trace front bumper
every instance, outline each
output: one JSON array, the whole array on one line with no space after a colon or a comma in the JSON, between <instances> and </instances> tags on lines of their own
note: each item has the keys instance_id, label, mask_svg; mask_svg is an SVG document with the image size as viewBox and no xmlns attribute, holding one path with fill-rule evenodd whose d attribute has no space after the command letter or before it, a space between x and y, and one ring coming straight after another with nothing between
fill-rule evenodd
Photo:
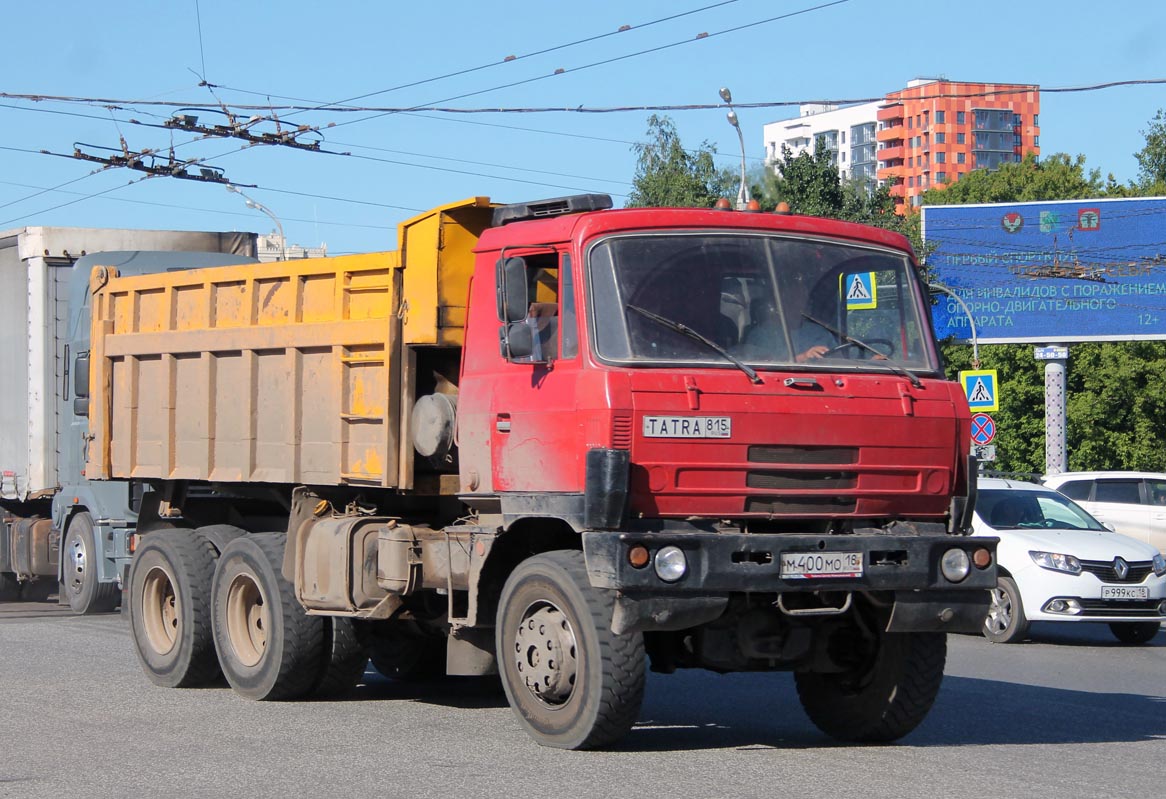
<instances>
[{"instance_id":1,"label":"front bumper","mask_svg":"<svg viewBox=\"0 0 1166 799\"><path fill-rule=\"evenodd\" d=\"M770 534L744 534L687 531L681 532L583 532L583 547L591 585L623 591L669 594L774 593L832 591L968 591L992 589L996 586L995 550L998 539L940 535L895 535L871 532L836 535ZM863 567L861 576L806 579L781 577L781 555L791 553L827 554L835 552L861 552ZM976 549L988 549L993 557L987 568L972 567L967 577L958 582L948 581L938 568L943 554L953 548L963 549L970 558ZM688 565L685 575L673 583L659 578L650 564L656 552L669 545L683 550ZM652 557L646 567L636 568L629 563L628 551L639 544L647 548Z\"/></svg>"}]
</instances>

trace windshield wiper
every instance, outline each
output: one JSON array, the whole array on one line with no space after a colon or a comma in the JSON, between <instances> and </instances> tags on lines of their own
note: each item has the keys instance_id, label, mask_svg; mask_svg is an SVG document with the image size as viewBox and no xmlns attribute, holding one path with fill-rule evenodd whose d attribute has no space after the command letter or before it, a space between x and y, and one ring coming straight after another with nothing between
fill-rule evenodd
<instances>
[{"instance_id":1,"label":"windshield wiper","mask_svg":"<svg viewBox=\"0 0 1166 799\"><path fill-rule=\"evenodd\" d=\"M719 354L739 368L755 384L763 384L762 380L754 369L730 353L718 344L691 328L685 325L635 305L629 304L625 307L642 315L668 329L672 330L702 343Z\"/></svg>"},{"instance_id":2,"label":"windshield wiper","mask_svg":"<svg viewBox=\"0 0 1166 799\"><path fill-rule=\"evenodd\" d=\"M818 325L836 336L840 341L854 345L864 349L879 357L879 359L885 362L889 368L907 378L915 388L923 388L922 383L914 373L904 366L891 359L885 354L863 341L844 333L804 312L802 316L811 322Z\"/></svg>"}]
</instances>

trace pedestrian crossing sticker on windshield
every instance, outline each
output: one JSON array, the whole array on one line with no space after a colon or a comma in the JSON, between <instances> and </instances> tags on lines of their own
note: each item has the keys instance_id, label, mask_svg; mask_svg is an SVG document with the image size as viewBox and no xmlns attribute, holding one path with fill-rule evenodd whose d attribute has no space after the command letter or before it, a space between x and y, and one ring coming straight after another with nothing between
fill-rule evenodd
<instances>
[{"instance_id":1,"label":"pedestrian crossing sticker on windshield","mask_svg":"<svg viewBox=\"0 0 1166 799\"><path fill-rule=\"evenodd\" d=\"M862 273L845 274L840 277L841 289L846 301L847 310L877 309L877 286L874 272L864 272Z\"/></svg>"}]
</instances>

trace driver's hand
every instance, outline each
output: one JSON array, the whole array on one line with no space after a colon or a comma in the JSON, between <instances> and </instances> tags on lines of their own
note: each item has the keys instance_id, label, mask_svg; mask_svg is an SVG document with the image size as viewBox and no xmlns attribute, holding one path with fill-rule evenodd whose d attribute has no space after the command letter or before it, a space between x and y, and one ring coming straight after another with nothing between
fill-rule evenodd
<instances>
[{"instance_id":1,"label":"driver's hand","mask_svg":"<svg viewBox=\"0 0 1166 799\"><path fill-rule=\"evenodd\" d=\"M795 356L795 361L799 363L814 359L820 359L829 351L829 347L822 345L816 345Z\"/></svg>"}]
</instances>

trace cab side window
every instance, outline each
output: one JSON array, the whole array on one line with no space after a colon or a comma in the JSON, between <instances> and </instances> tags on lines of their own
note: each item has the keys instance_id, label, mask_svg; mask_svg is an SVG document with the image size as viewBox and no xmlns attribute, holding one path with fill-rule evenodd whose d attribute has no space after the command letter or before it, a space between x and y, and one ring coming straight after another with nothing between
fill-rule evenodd
<instances>
[{"instance_id":1,"label":"cab side window","mask_svg":"<svg viewBox=\"0 0 1166 799\"><path fill-rule=\"evenodd\" d=\"M539 351L535 353L536 360L558 360L560 327L559 306L559 270L556 255L527 256L528 268L527 277L530 302L527 317L527 324L533 328L534 337Z\"/></svg>"}]
</instances>

